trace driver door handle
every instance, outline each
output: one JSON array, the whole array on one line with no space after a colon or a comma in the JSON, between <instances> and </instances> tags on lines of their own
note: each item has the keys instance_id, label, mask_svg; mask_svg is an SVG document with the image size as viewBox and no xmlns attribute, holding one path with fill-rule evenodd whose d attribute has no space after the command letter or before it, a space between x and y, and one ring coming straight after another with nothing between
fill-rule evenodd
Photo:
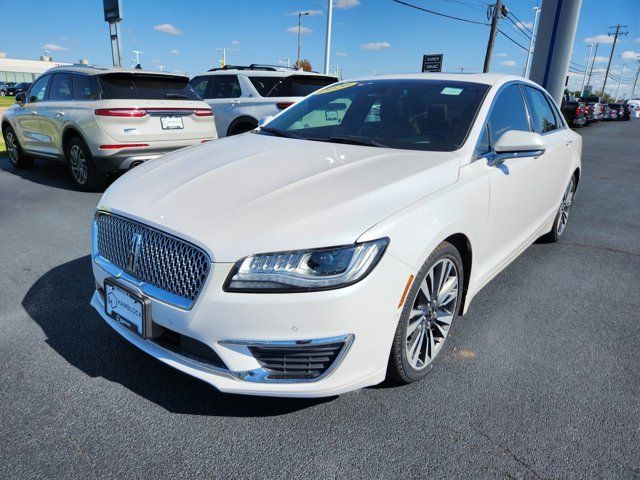
<instances>
[{"instance_id":1,"label":"driver door handle","mask_svg":"<svg viewBox=\"0 0 640 480\"><path fill-rule=\"evenodd\" d=\"M573 141L574 140L565 140L565 146L568 147L572 145Z\"/></svg>"},{"instance_id":2,"label":"driver door handle","mask_svg":"<svg viewBox=\"0 0 640 480\"><path fill-rule=\"evenodd\" d=\"M60 111L58 111L57 113L56 111L56 116L59 117L60 117L64 116L64 112Z\"/></svg>"}]
</instances>

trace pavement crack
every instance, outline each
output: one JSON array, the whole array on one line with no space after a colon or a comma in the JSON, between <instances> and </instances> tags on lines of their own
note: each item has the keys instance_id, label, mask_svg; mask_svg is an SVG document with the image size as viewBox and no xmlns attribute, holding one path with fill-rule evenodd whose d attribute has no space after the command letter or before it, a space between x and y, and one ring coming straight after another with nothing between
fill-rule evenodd
<instances>
[{"instance_id":1,"label":"pavement crack","mask_svg":"<svg viewBox=\"0 0 640 480\"><path fill-rule=\"evenodd\" d=\"M500 443L495 441L486 433L478 426L471 423L469 425L473 431L484 438L492 445L498 448L509 455L513 460L524 468L534 476L534 478L542 480L542 477L538 474L534 468L529 465L523 460L518 457L515 453L505 446Z\"/></svg>"}]
</instances>

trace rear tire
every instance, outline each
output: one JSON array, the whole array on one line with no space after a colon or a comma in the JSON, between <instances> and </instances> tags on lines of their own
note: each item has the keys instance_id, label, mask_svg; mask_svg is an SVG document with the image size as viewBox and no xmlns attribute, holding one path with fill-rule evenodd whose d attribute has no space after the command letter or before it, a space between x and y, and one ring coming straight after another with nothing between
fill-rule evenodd
<instances>
[{"instance_id":1,"label":"rear tire","mask_svg":"<svg viewBox=\"0 0 640 480\"><path fill-rule=\"evenodd\" d=\"M421 379L432 369L437 355L442 351L458 312L464 290L464 276L462 259L457 249L449 242L442 242L433 252L415 277L406 299L393 341L387 372L387 377L400 383L407 384Z\"/></svg>"},{"instance_id":2,"label":"rear tire","mask_svg":"<svg viewBox=\"0 0 640 480\"><path fill-rule=\"evenodd\" d=\"M25 154L21 147L17 136L14 130L9 126L4 131L4 138L7 151L11 163L15 168L22 169L32 168L33 164L33 159Z\"/></svg>"},{"instance_id":3,"label":"rear tire","mask_svg":"<svg viewBox=\"0 0 640 480\"><path fill-rule=\"evenodd\" d=\"M70 170L71 176L75 183L81 190L89 192L103 189L106 183L106 175L98 171L95 167L90 150L86 145L83 140L77 137L73 137L67 144L66 152L66 157Z\"/></svg>"},{"instance_id":4,"label":"rear tire","mask_svg":"<svg viewBox=\"0 0 640 480\"><path fill-rule=\"evenodd\" d=\"M255 125L248 123L239 123L239 124L232 126L229 130L227 136L231 136L240 134L248 132L258 127Z\"/></svg>"}]
</instances>

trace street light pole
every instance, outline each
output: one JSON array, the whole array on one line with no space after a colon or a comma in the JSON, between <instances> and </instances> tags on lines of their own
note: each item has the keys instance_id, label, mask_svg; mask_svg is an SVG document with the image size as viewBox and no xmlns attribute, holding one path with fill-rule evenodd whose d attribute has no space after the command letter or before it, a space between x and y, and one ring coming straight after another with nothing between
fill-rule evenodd
<instances>
[{"instance_id":1,"label":"street light pole","mask_svg":"<svg viewBox=\"0 0 640 480\"><path fill-rule=\"evenodd\" d=\"M621 73L617 89L615 98L614 103L617 103L620 91L621 85L625 71L626 64L623 64L622 69L622 73Z\"/></svg>"},{"instance_id":2,"label":"street light pole","mask_svg":"<svg viewBox=\"0 0 640 480\"><path fill-rule=\"evenodd\" d=\"M596 58L598 49L598 45L596 42L595 47L595 49L591 64L587 81L585 87L589 87L591 82L591 79Z\"/></svg>"},{"instance_id":3,"label":"street light pole","mask_svg":"<svg viewBox=\"0 0 640 480\"><path fill-rule=\"evenodd\" d=\"M638 80L638 78L640 74L640 62L639 60L639 65L636 74L633 86L630 93L630 99L633 99L634 97L635 90Z\"/></svg>"},{"instance_id":4,"label":"street light pole","mask_svg":"<svg viewBox=\"0 0 640 480\"><path fill-rule=\"evenodd\" d=\"M591 61L591 59L593 47L597 48L597 44L590 44L588 45L589 49L589 53L587 62L587 66L584 73L582 86L580 92L580 96L584 96L584 91L585 89L587 76L589 68L589 64ZM594 59L595 61L595 56Z\"/></svg>"},{"instance_id":5,"label":"street light pole","mask_svg":"<svg viewBox=\"0 0 640 480\"><path fill-rule=\"evenodd\" d=\"M136 50L130 52L133 53L136 55L136 65L138 65L140 64L139 55L144 54L144 52Z\"/></svg>"},{"instance_id":6,"label":"street light pole","mask_svg":"<svg viewBox=\"0 0 640 480\"><path fill-rule=\"evenodd\" d=\"M328 0L327 15L326 42L325 45L325 53L324 74L328 76L330 65L329 67L330 58L331 40L332 20L333 0Z\"/></svg>"},{"instance_id":7,"label":"street light pole","mask_svg":"<svg viewBox=\"0 0 640 480\"><path fill-rule=\"evenodd\" d=\"M535 48L534 41L537 29L539 14L542 9L538 7L534 7L535 16L534 17L534 22L530 40L529 48L527 53L527 57L525 65L525 78L529 78L530 66L530 62L534 48Z\"/></svg>"},{"instance_id":8,"label":"street light pole","mask_svg":"<svg viewBox=\"0 0 640 480\"><path fill-rule=\"evenodd\" d=\"M304 16L309 15L309 12L303 12L299 11L298 14L298 36L297 51L297 55L296 68L300 69L300 60L301 40L301 17Z\"/></svg>"}]
</instances>

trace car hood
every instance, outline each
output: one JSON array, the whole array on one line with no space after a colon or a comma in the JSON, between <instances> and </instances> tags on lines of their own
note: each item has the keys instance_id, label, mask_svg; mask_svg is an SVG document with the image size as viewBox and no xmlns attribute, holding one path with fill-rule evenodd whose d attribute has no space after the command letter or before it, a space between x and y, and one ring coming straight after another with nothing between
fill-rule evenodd
<instances>
[{"instance_id":1,"label":"car hood","mask_svg":"<svg viewBox=\"0 0 640 480\"><path fill-rule=\"evenodd\" d=\"M215 262L234 262L248 254L350 244L375 224L412 203L455 182L459 172L459 156L448 152L426 152L358 146L283 138L248 133L177 151L137 167L119 179L105 192L98 207L142 222L202 246Z\"/></svg>"}]
</instances>

